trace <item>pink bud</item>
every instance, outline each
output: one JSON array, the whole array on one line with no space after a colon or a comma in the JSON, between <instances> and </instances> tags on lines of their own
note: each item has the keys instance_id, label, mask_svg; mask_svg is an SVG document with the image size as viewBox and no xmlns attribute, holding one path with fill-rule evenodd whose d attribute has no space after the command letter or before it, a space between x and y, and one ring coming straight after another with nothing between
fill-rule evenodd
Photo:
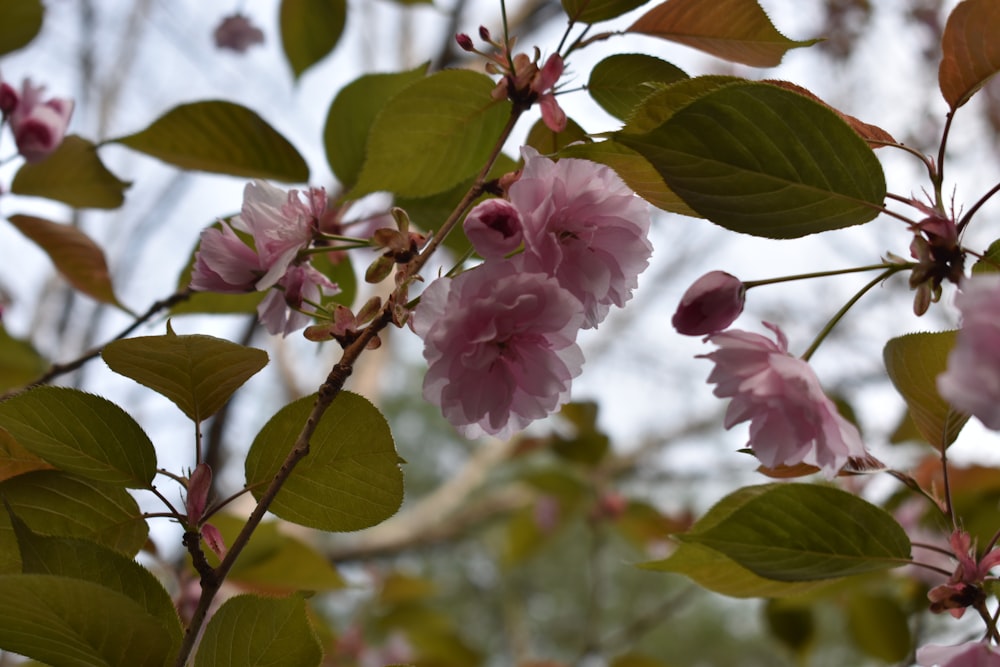
<instances>
[{"instance_id":1,"label":"pink bud","mask_svg":"<svg viewBox=\"0 0 1000 667\"><path fill-rule=\"evenodd\" d=\"M523 232L521 217L515 207L508 201L501 199L489 199L476 206L468 215L463 224L466 234L476 251L485 259L499 259L516 250L522 244Z\"/></svg>"},{"instance_id":2,"label":"pink bud","mask_svg":"<svg viewBox=\"0 0 1000 667\"><path fill-rule=\"evenodd\" d=\"M481 25L479 28L479 34L482 39L487 42L492 42L491 35L489 31L485 26Z\"/></svg>"},{"instance_id":3,"label":"pink bud","mask_svg":"<svg viewBox=\"0 0 1000 667\"><path fill-rule=\"evenodd\" d=\"M733 323L743 310L745 297L745 287L740 280L728 273L720 271L713 271L706 274L693 283L685 293L672 319L672 324L679 333L687 335L702 335L715 333L721 331Z\"/></svg>"},{"instance_id":4,"label":"pink bud","mask_svg":"<svg viewBox=\"0 0 1000 667\"><path fill-rule=\"evenodd\" d=\"M458 33L455 37L457 43L463 50L471 52L474 51L474 46L471 37L467 34L462 33Z\"/></svg>"},{"instance_id":5,"label":"pink bud","mask_svg":"<svg viewBox=\"0 0 1000 667\"><path fill-rule=\"evenodd\" d=\"M15 88L4 81L0 80L0 112L5 116L13 112L17 107L19 100L19 96Z\"/></svg>"},{"instance_id":6,"label":"pink bud","mask_svg":"<svg viewBox=\"0 0 1000 667\"><path fill-rule=\"evenodd\" d=\"M212 481L212 470L206 463L199 463L188 479L187 490L186 509L189 523L196 524L204 514Z\"/></svg>"},{"instance_id":7,"label":"pink bud","mask_svg":"<svg viewBox=\"0 0 1000 667\"><path fill-rule=\"evenodd\" d=\"M209 549L221 560L224 559L227 551L224 541L220 532L214 525L207 523L201 527L201 535Z\"/></svg>"},{"instance_id":8,"label":"pink bud","mask_svg":"<svg viewBox=\"0 0 1000 667\"><path fill-rule=\"evenodd\" d=\"M39 162L55 151L62 142L74 108L74 101L63 98L55 98L42 102L40 98L43 88L32 86L29 81L25 81L20 99L16 103L10 118L11 127L19 152L30 162Z\"/></svg>"},{"instance_id":9,"label":"pink bud","mask_svg":"<svg viewBox=\"0 0 1000 667\"><path fill-rule=\"evenodd\" d=\"M216 46L221 49L228 49L243 54L251 45L264 43L264 33L251 23L249 17L236 13L224 18L216 28L213 35Z\"/></svg>"}]
</instances>

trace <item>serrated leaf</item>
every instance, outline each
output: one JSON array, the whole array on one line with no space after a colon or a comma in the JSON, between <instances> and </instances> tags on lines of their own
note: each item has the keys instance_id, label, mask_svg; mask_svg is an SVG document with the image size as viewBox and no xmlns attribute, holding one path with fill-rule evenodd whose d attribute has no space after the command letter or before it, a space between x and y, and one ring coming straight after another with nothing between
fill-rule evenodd
<instances>
[{"instance_id":1,"label":"serrated leaf","mask_svg":"<svg viewBox=\"0 0 1000 667\"><path fill-rule=\"evenodd\" d=\"M778 32L756 0L714 0L710 4L699 0L671 0L658 5L637 20L627 31L645 34L680 43L723 59L756 67L773 67L779 65L783 56L789 49L809 46L820 40L797 41L789 39Z\"/></svg>"},{"instance_id":2,"label":"serrated leaf","mask_svg":"<svg viewBox=\"0 0 1000 667\"><path fill-rule=\"evenodd\" d=\"M347 0L282 0L280 8L280 27L284 52L296 79L307 69L321 60L333 50L343 32L347 15Z\"/></svg>"},{"instance_id":3,"label":"serrated leaf","mask_svg":"<svg viewBox=\"0 0 1000 667\"><path fill-rule=\"evenodd\" d=\"M308 544L290 535L283 533L279 522L269 521L260 524L227 576L227 582L258 592L272 594L289 594L299 591L324 591L342 588L347 584L328 559ZM226 544L232 544L245 523L245 519L223 514L212 515L209 522L218 528ZM217 564L213 554L208 553L209 561Z\"/></svg>"},{"instance_id":4,"label":"serrated leaf","mask_svg":"<svg viewBox=\"0 0 1000 667\"><path fill-rule=\"evenodd\" d=\"M18 475L38 470L50 470L55 468L43 459L33 454L23 447L6 431L0 428L0 482Z\"/></svg>"},{"instance_id":5,"label":"serrated leaf","mask_svg":"<svg viewBox=\"0 0 1000 667\"><path fill-rule=\"evenodd\" d=\"M748 80L739 77L722 75L708 75L684 79L657 89L644 99L633 111L626 120L626 124L620 131L631 134L640 134L651 131L664 123L679 110L699 98L722 87L734 84L744 83Z\"/></svg>"},{"instance_id":6,"label":"serrated leaf","mask_svg":"<svg viewBox=\"0 0 1000 667\"><path fill-rule=\"evenodd\" d=\"M262 178L288 182L306 182L309 177L309 169L304 159L290 143L256 113L240 105L224 101L203 101L180 105L168 111L146 128L134 134L111 140L181 168L253 178Z\"/></svg>"},{"instance_id":7,"label":"serrated leaf","mask_svg":"<svg viewBox=\"0 0 1000 667\"><path fill-rule=\"evenodd\" d=\"M684 542L702 545L719 552L761 577L781 581L817 581L895 567L908 563L910 558L910 542L901 526L885 511L849 493L834 488L807 484L771 484L736 492L719 503L686 534L678 536Z\"/></svg>"},{"instance_id":8,"label":"serrated leaf","mask_svg":"<svg viewBox=\"0 0 1000 667\"><path fill-rule=\"evenodd\" d=\"M85 580L46 574L16 574L0 576L0 647L54 665L90 665L106 667L128 667L170 664L179 646L160 620L146 613L138 604L121 593Z\"/></svg>"},{"instance_id":9,"label":"serrated leaf","mask_svg":"<svg viewBox=\"0 0 1000 667\"><path fill-rule=\"evenodd\" d=\"M179 645L183 634L179 617L170 596L156 577L148 570L132 559L97 543L80 539L44 536L35 533L15 515L11 519L21 556L23 574L38 574L55 575L89 581L121 594L138 604L146 613L160 621L175 643Z\"/></svg>"},{"instance_id":10,"label":"serrated leaf","mask_svg":"<svg viewBox=\"0 0 1000 667\"><path fill-rule=\"evenodd\" d=\"M79 228L66 224L62 224L36 217L21 215L14 215L9 218L10 222L24 235L40 247L48 256L63 277L77 290L99 301L120 306L114 292L110 275L103 250Z\"/></svg>"},{"instance_id":11,"label":"serrated leaf","mask_svg":"<svg viewBox=\"0 0 1000 667\"><path fill-rule=\"evenodd\" d=\"M874 149L898 142L885 130L877 126L862 121L831 106L809 90L796 84L783 80L765 79L764 82L798 93L828 108L838 115L844 121Z\"/></svg>"},{"instance_id":12,"label":"serrated leaf","mask_svg":"<svg viewBox=\"0 0 1000 667\"><path fill-rule=\"evenodd\" d=\"M234 392L268 363L268 356L264 351L206 335L178 335L170 331L166 335L132 338L115 341L105 346L101 356L112 370L150 388L171 400L193 421L200 422L216 413L229 399Z\"/></svg>"},{"instance_id":13,"label":"serrated leaf","mask_svg":"<svg viewBox=\"0 0 1000 667\"><path fill-rule=\"evenodd\" d=\"M0 55L12 52L25 46L31 42L40 31L43 23L44 13L44 7L41 0L6 0L0 3L0 25L5 27L0 33Z\"/></svg>"},{"instance_id":14,"label":"serrated leaf","mask_svg":"<svg viewBox=\"0 0 1000 667\"><path fill-rule=\"evenodd\" d=\"M955 412L937 391L936 378L946 370L948 353L954 347L957 331L934 333L916 333L894 338L887 342L883 351L883 358L889 377L906 402L911 416L921 435L939 451L953 443L970 417Z\"/></svg>"},{"instance_id":15,"label":"serrated leaf","mask_svg":"<svg viewBox=\"0 0 1000 667\"><path fill-rule=\"evenodd\" d=\"M0 404L0 425L25 448L61 470L83 476L99 482L137 488L148 488L156 472L156 455L152 443L139 425L122 408L104 398L71 388L43 386L18 395Z\"/></svg>"},{"instance_id":16,"label":"serrated leaf","mask_svg":"<svg viewBox=\"0 0 1000 667\"><path fill-rule=\"evenodd\" d=\"M609 20L622 15L644 4L648 0L562 0L562 6L570 20L575 22L592 23Z\"/></svg>"},{"instance_id":17,"label":"serrated leaf","mask_svg":"<svg viewBox=\"0 0 1000 667\"><path fill-rule=\"evenodd\" d=\"M495 85L488 76L465 70L446 70L438 72L411 85L395 96L384 106L371 127L366 158L356 185L349 195L356 198L376 191L388 191L403 197L429 196L443 191L474 175L482 168L493 149L510 114L510 104L505 100L496 100L490 95Z\"/></svg>"},{"instance_id":18,"label":"serrated leaf","mask_svg":"<svg viewBox=\"0 0 1000 667\"><path fill-rule=\"evenodd\" d=\"M242 595L226 600L207 625L194 662L195 667L270 667L274 665L293 665L300 667L319 665L322 659L322 650L308 621L304 599L296 596L283 599Z\"/></svg>"},{"instance_id":19,"label":"serrated leaf","mask_svg":"<svg viewBox=\"0 0 1000 667\"><path fill-rule=\"evenodd\" d=\"M370 130L375 119L388 100L410 85L425 77L428 65L425 63L411 70L397 73L363 75L342 88L330 106L324 128L324 146L328 162L334 174L346 188L353 186L359 176L364 161Z\"/></svg>"},{"instance_id":20,"label":"serrated leaf","mask_svg":"<svg viewBox=\"0 0 1000 667\"><path fill-rule=\"evenodd\" d=\"M577 142L591 142L590 138L586 131L573 120L568 118L566 128L561 132L554 132L546 126L543 120L539 119L532 126L525 141L525 145L533 147L543 155L552 155L568 145Z\"/></svg>"},{"instance_id":21,"label":"serrated leaf","mask_svg":"<svg viewBox=\"0 0 1000 667\"><path fill-rule=\"evenodd\" d=\"M124 192L131 184L121 180L106 168L98 155L94 144L76 135L70 135L65 138L56 150L41 162L23 164L17 172L11 185L11 193L42 197L62 202L76 208L89 208L112 209L120 207L124 201Z\"/></svg>"},{"instance_id":22,"label":"serrated leaf","mask_svg":"<svg viewBox=\"0 0 1000 667\"><path fill-rule=\"evenodd\" d=\"M1000 6L993 0L964 0L955 7L949 16L942 37L942 60L939 67L939 85L944 98L953 110L962 106L995 74L1000 70L1000 42L994 38L1000 30Z\"/></svg>"},{"instance_id":23,"label":"serrated leaf","mask_svg":"<svg viewBox=\"0 0 1000 667\"><path fill-rule=\"evenodd\" d=\"M327 531L351 531L373 526L393 515L399 508L403 497L402 474L392 437L385 419L373 405L361 396L342 390L323 415L310 442L310 452L297 466L281 489L270 508L275 515L295 523ZM246 480L257 498L279 470L311 412L316 396L308 396L285 406L263 427L254 440L246 460Z\"/></svg>"},{"instance_id":24,"label":"serrated leaf","mask_svg":"<svg viewBox=\"0 0 1000 667\"><path fill-rule=\"evenodd\" d=\"M996 240L990 244L987 250L972 267L972 273L975 275L1000 272L1000 240Z\"/></svg>"},{"instance_id":25,"label":"serrated leaf","mask_svg":"<svg viewBox=\"0 0 1000 667\"><path fill-rule=\"evenodd\" d=\"M868 144L833 111L799 94L767 84L746 82L726 85L707 93L675 112L660 126L644 134L617 133L615 140L643 155L656 168L670 189L698 213L729 230L771 238L789 238L861 224L877 216L887 190L881 166Z\"/></svg>"},{"instance_id":26,"label":"serrated leaf","mask_svg":"<svg viewBox=\"0 0 1000 667\"><path fill-rule=\"evenodd\" d=\"M647 54L615 54L599 62L591 72L587 88L590 95L605 111L623 121L627 119L642 101L657 90L655 84L669 84L688 77L683 70L668 62Z\"/></svg>"},{"instance_id":27,"label":"serrated leaf","mask_svg":"<svg viewBox=\"0 0 1000 667\"><path fill-rule=\"evenodd\" d=\"M633 191L651 204L663 210L693 217L700 217L698 213L692 209L668 187L662 177L648 160L636 151L612 140L608 140L597 143L587 144L576 144L563 148L559 157L572 157L586 159L603 164L613 169Z\"/></svg>"},{"instance_id":28,"label":"serrated leaf","mask_svg":"<svg viewBox=\"0 0 1000 667\"><path fill-rule=\"evenodd\" d=\"M0 321L0 392L24 386L38 378L48 367L48 362L41 356L30 342L10 336Z\"/></svg>"},{"instance_id":29,"label":"serrated leaf","mask_svg":"<svg viewBox=\"0 0 1000 667\"><path fill-rule=\"evenodd\" d=\"M38 534L85 539L102 545L130 557L137 553L147 539L148 527L134 498L122 487L103 484L58 471L46 470L31 472L0 482L0 496L6 500L13 512ZM0 562L13 549L16 554L17 548L10 521L5 512L0 512Z\"/></svg>"}]
</instances>

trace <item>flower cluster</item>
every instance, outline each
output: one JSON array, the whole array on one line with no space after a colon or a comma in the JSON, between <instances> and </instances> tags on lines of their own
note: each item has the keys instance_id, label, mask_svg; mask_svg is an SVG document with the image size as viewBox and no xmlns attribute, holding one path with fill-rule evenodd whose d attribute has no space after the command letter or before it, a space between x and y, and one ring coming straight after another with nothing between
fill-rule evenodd
<instances>
[{"instance_id":1,"label":"flower cluster","mask_svg":"<svg viewBox=\"0 0 1000 667\"><path fill-rule=\"evenodd\" d=\"M38 162L43 160L56 150L62 142L74 108L74 101L64 98L54 98L43 100L42 95L45 86L34 86L29 79L24 79L20 93L14 87L0 79L0 112L4 121L9 121L19 153L29 162Z\"/></svg>"},{"instance_id":2,"label":"flower cluster","mask_svg":"<svg viewBox=\"0 0 1000 667\"><path fill-rule=\"evenodd\" d=\"M824 393L814 372L807 362L788 353L786 337L776 325L765 323L776 335L776 342L756 333L738 330L730 330L709 335L705 339L719 346L716 351L702 356L716 363L707 381L716 384L714 395L732 399L725 416L725 427L729 428L744 421L750 421L749 446L763 465L770 468L806 464L817 467L828 477L833 477L851 458L864 458L867 454L857 428L841 416L835 405Z\"/></svg>"},{"instance_id":3,"label":"flower cluster","mask_svg":"<svg viewBox=\"0 0 1000 667\"><path fill-rule=\"evenodd\" d=\"M1000 429L1000 274L984 274L965 280L955 302L962 316L962 324L955 345L948 358L947 370L937 378L938 392L958 410L976 416L990 429Z\"/></svg>"},{"instance_id":4,"label":"flower cluster","mask_svg":"<svg viewBox=\"0 0 1000 667\"><path fill-rule=\"evenodd\" d=\"M1000 550L992 550L980 560L975 559L975 549L970 536L967 532L955 530L948 540L954 556L957 561L957 566L947 583L932 588L928 593L928 598L931 602L930 611L937 613L947 611L956 618L962 617L967 607L980 605L987 599L981 585L986 581L996 579L989 574L991 569L1000 563Z\"/></svg>"},{"instance_id":5,"label":"flower cluster","mask_svg":"<svg viewBox=\"0 0 1000 667\"><path fill-rule=\"evenodd\" d=\"M203 231L194 264L190 286L195 290L234 293L271 290L258 307L259 318L270 333L286 335L306 325L311 317L303 311L303 304L318 304L322 298L324 288L330 296L338 291L338 287L312 266L302 254L313 241L326 206L325 190L313 188L306 193L304 202L296 189L286 192L261 181L254 181L246 186L241 214L230 224L222 222ZM235 230L250 234L254 247L248 246Z\"/></svg>"},{"instance_id":6,"label":"flower cluster","mask_svg":"<svg viewBox=\"0 0 1000 667\"><path fill-rule=\"evenodd\" d=\"M639 274L646 268L652 249L647 237L650 222L647 207L609 168L585 160L565 159L555 163L527 147L521 150L526 163L519 178L508 188L507 199L484 201L470 212L463 226L476 251L486 259L482 265L455 278L439 278L425 290L412 320L414 329L423 339L429 368L424 384L424 398L440 407L445 417L467 437L489 434L506 437L554 411L569 399L570 381L580 373L583 357L575 341L579 329L597 327L613 305L622 306L630 298Z\"/></svg>"}]
</instances>

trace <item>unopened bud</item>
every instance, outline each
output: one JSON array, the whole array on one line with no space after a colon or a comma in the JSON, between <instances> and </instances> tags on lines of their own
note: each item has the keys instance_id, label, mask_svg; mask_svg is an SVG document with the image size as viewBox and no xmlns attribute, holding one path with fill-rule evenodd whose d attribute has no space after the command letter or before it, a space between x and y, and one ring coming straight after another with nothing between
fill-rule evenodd
<instances>
[{"instance_id":1,"label":"unopened bud","mask_svg":"<svg viewBox=\"0 0 1000 667\"><path fill-rule=\"evenodd\" d=\"M479 28L479 34L481 38L485 41L492 43L491 35L489 31L485 26L481 25Z\"/></svg>"},{"instance_id":2,"label":"unopened bud","mask_svg":"<svg viewBox=\"0 0 1000 667\"><path fill-rule=\"evenodd\" d=\"M205 463L199 463L188 479L187 489L186 508L189 523L196 524L204 514L212 481L212 469Z\"/></svg>"},{"instance_id":3,"label":"unopened bud","mask_svg":"<svg viewBox=\"0 0 1000 667\"><path fill-rule=\"evenodd\" d=\"M739 279L726 272L712 271L698 279L685 293L672 319L672 324L679 333L687 335L704 335L718 332L729 326L743 311L745 296L745 287Z\"/></svg>"},{"instance_id":4,"label":"unopened bud","mask_svg":"<svg viewBox=\"0 0 1000 667\"><path fill-rule=\"evenodd\" d=\"M475 49L471 38L469 35L462 33L457 33L455 37L457 44L464 50L472 53Z\"/></svg>"}]
</instances>

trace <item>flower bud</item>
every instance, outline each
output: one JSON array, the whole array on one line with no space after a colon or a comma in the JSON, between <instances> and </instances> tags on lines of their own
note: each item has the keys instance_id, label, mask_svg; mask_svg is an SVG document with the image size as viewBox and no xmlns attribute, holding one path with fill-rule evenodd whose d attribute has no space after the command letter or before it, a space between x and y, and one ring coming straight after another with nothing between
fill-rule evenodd
<instances>
[{"instance_id":1,"label":"flower bud","mask_svg":"<svg viewBox=\"0 0 1000 667\"><path fill-rule=\"evenodd\" d=\"M212 469L205 463L199 463L188 479L187 489L186 510L189 523L195 524L199 522L205 511L208 497L212 482Z\"/></svg>"},{"instance_id":2,"label":"flower bud","mask_svg":"<svg viewBox=\"0 0 1000 667\"><path fill-rule=\"evenodd\" d=\"M249 17L237 13L226 17L222 20L213 33L213 37L217 48L231 50L242 54L251 46L264 43L264 33L250 22Z\"/></svg>"},{"instance_id":3,"label":"flower bud","mask_svg":"<svg viewBox=\"0 0 1000 667\"><path fill-rule=\"evenodd\" d=\"M36 87L25 81L22 94L10 116L10 124L19 153L29 162L39 162L56 150L62 142L74 108L74 101L64 98L53 98L43 102L40 98L44 87Z\"/></svg>"},{"instance_id":4,"label":"flower bud","mask_svg":"<svg viewBox=\"0 0 1000 667\"><path fill-rule=\"evenodd\" d=\"M470 52L474 52L474 45L471 38L468 34L461 33L457 33L455 36L456 41L460 48L466 51Z\"/></svg>"},{"instance_id":5,"label":"flower bud","mask_svg":"<svg viewBox=\"0 0 1000 667\"><path fill-rule=\"evenodd\" d=\"M477 253L485 259L500 259L514 251L522 244L523 232L521 217L515 207L508 201L501 199L490 199L481 203L471 210L463 224L465 232Z\"/></svg>"},{"instance_id":6,"label":"flower bud","mask_svg":"<svg viewBox=\"0 0 1000 667\"><path fill-rule=\"evenodd\" d=\"M0 114L6 116L12 113L18 105L19 99L19 95L14 87L0 79Z\"/></svg>"},{"instance_id":7,"label":"flower bud","mask_svg":"<svg viewBox=\"0 0 1000 667\"><path fill-rule=\"evenodd\" d=\"M726 272L712 271L699 278L685 293L672 319L672 324L679 333L687 335L705 335L721 331L733 323L743 310L745 298L745 287L739 279Z\"/></svg>"}]
</instances>

